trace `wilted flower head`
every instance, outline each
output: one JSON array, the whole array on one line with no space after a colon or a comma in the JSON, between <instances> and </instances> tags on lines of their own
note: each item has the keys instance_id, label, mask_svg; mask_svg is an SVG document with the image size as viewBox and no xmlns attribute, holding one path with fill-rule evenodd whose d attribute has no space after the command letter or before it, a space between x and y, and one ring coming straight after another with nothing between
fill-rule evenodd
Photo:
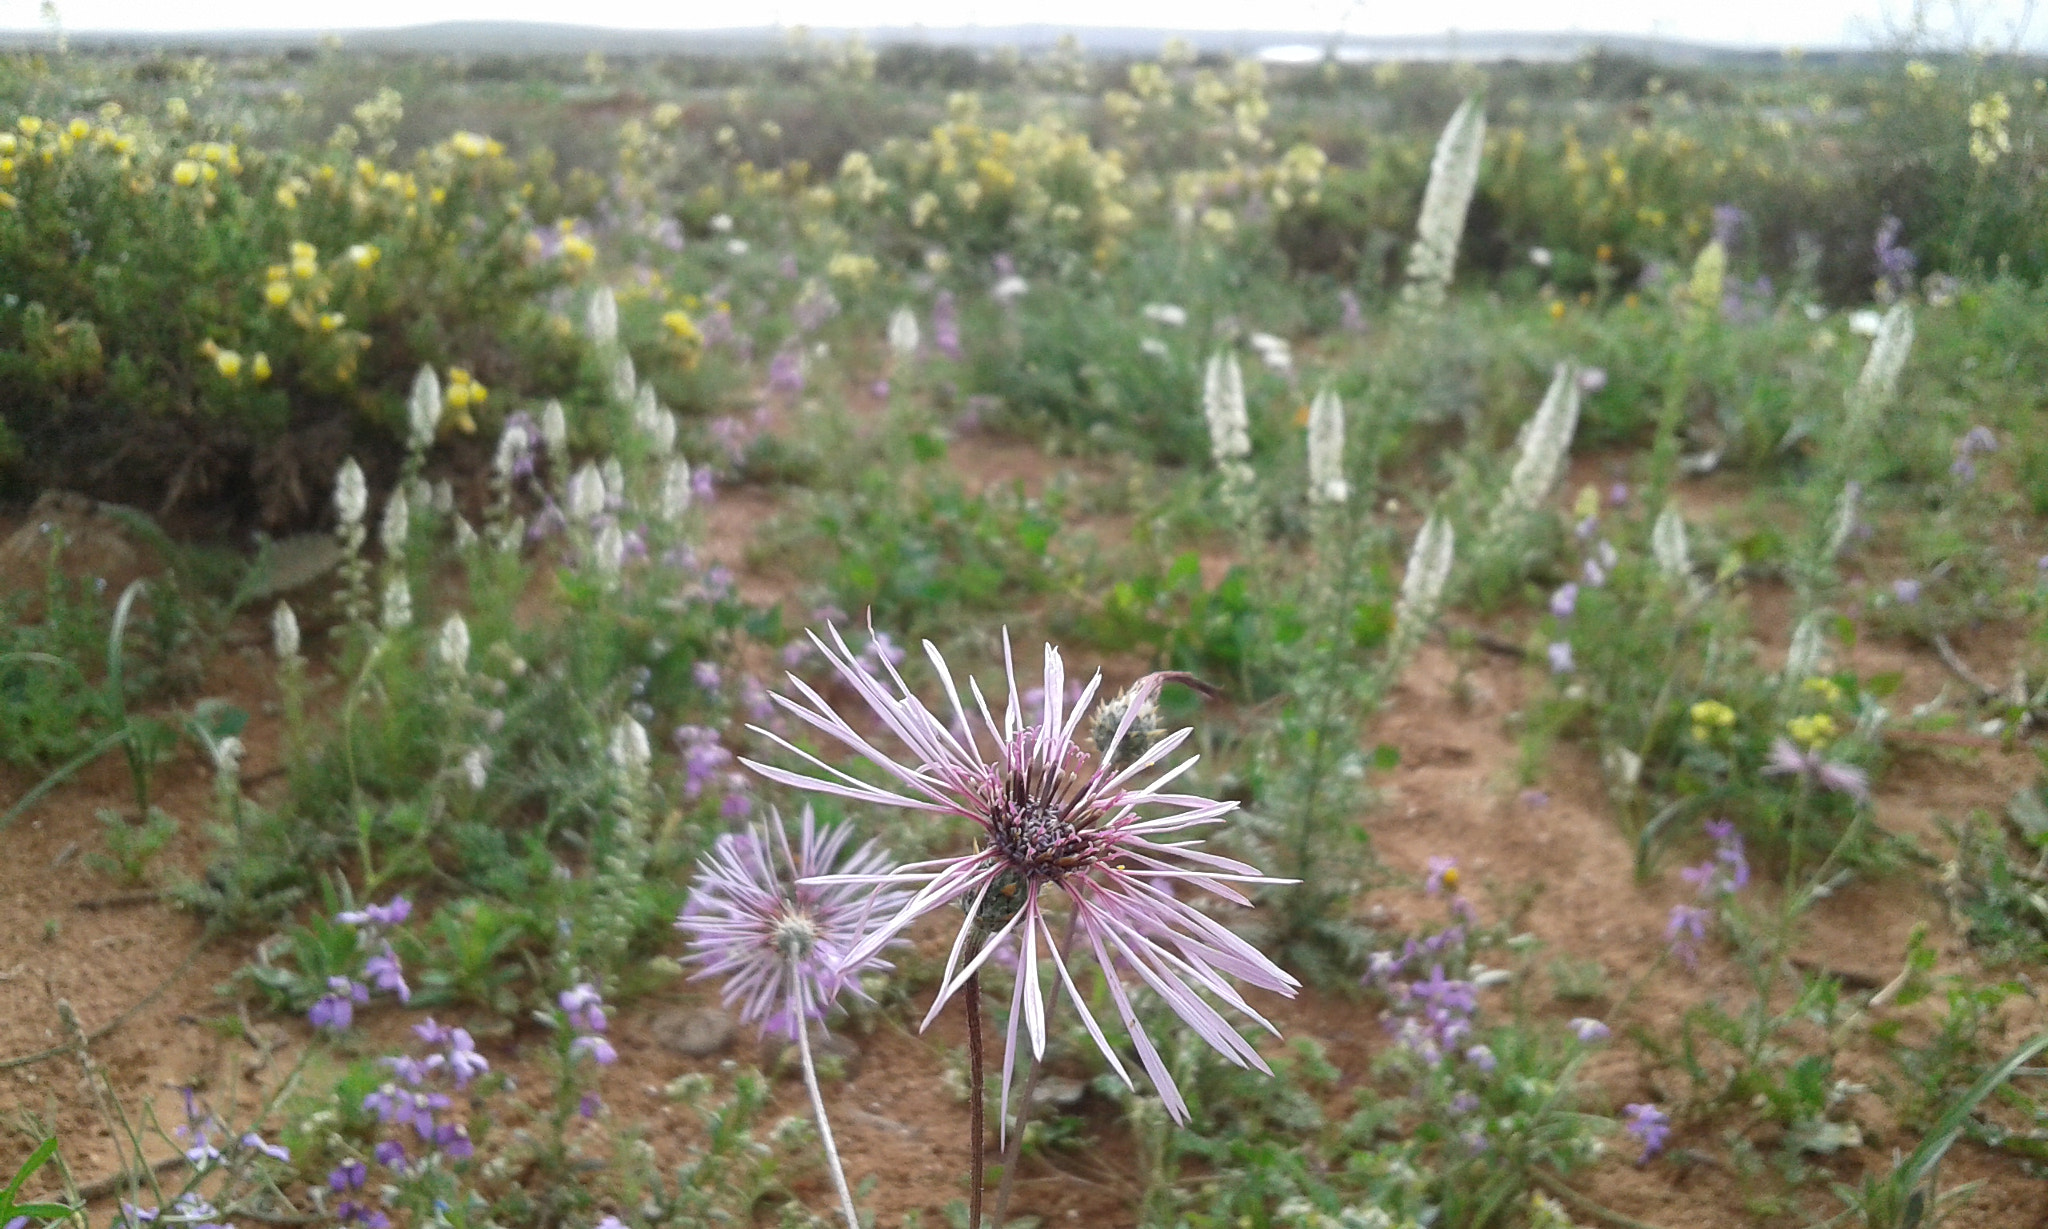
<instances>
[{"instance_id":1,"label":"wilted flower head","mask_svg":"<svg viewBox=\"0 0 2048 1229\"><path fill-rule=\"evenodd\" d=\"M1048 956L1110 1066L1129 1082L1123 1063L1078 990L1047 911L1056 888L1072 909L1076 941L1095 958L1115 1008L1169 1114L1184 1122L1188 1113L1164 1061L1139 1022L1124 979L1134 975L1208 1043L1235 1063L1267 1069L1262 1059L1207 999L1211 996L1270 1030L1232 985L1232 979L1287 995L1299 985L1251 945L1181 898L1192 888L1248 905L1231 883L1277 883L1245 863L1199 850L1195 841L1160 837L1220 821L1236 804L1166 790L1195 760L1159 769L1192 733L1185 729L1160 739L1127 767L1116 770L1122 742L1167 676L1151 675L1134 685L1126 713L1108 746L1092 754L1076 738L1102 678L1098 673L1069 708L1063 659L1050 644L1045 648L1042 711L1028 723L1005 640L1009 699L999 720L970 677L978 722L970 717L951 673L933 645L924 644L951 709L944 720L917 698L893 666L886 666L893 688L868 672L834 629L831 644L812 636L818 649L910 754L901 762L874 746L802 679L789 678L804 703L774 697L789 713L880 767L896 789L868 784L831 767L766 729L752 728L812 765L811 775L743 761L771 781L869 803L971 819L987 843L971 853L906 866L894 872L821 876L811 883L919 884L910 901L847 954L850 963L868 959L916 919L952 904L968 910L951 947L927 1024L997 950L1013 937L1021 941L1004 1062L1005 1099L1021 1029L1037 1057L1045 1053L1045 989L1039 963Z\"/></svg>"},{"instance_id":2,"label":"wilted flower head","mask_svg":"<svg viewBox=\"0 0 2048 1229\"><path fill-rule=\"evenodd\" d=\"M1241 369L1234 354L1220 350L1210 358L1205 373L1203 399L1203 408L1210 435L1212 458L1220 463L1242 459L1250 455L1249 422Z\"/></svg>"},{"instance_id":3,"label":"wilted flower head","mask_svg":"<svg viewBox=\"0 0 2048 1229\"><path fill-rule=\"evenodd\" d=\"M669 462L664 472L660 504L660 513L663 520L672 524L678 521L690 507L693 493L691 468L685 459L678 457Z\"/></svg>"},{"instance_id":4,"label":"wilted flower head","mask_svg":"<svg viewBox=\"0 0 2048 1229\"><path fill-rule=\"evenodd\" d=\"M387 584L383 596L381 623L386 631L398 631L410 625L413 618L412 599L408 582L401 576L393 576Z\"/></svg>"},{"instance_id":5,"label":"wilted flower head","mask_svg":"<svg viewBox=\"0 0 2048 1229\"><path fill-rule=\"evenodd\" d=\"M570 479L567 495L570 516L575 520L587 522L603 511L606 501L605 485L594 463L586 462Z\"/></svg>"},{"instance_id":6,"label":"wilted flower head","mask_svg":"<svg viewBox=\"0 0 2048 1229\"><path fill-rule=\"evenodd\" d=\"M909 306L899 306L891 315L887 323L886 338L891 351L900 359L914 358L921 342L920 331L916 315Z\"/></svg>"},{"instance_id":7,"label":"wilted flower head","mask_svg":"<svg viewBox=\"0 0 2048 1229\"><path fill-rule=\"evenodd\" d=\"M282 661L290 661L298 656L300 648L300 628L294 612L288 603L279 602L274 609L272 619L273 645L276 656Z\"/></svg>"},{"instance_id":8,"label":"wilted flower head","mask_svg":"<svg viewBox=\"0 0 2048 1229\"><path fill-rule=\"evenodd\" d=\"M623 532L617 522L608 520L599 530L592 546L592 558L599 575L608 578L616 578L622 569L626 552L626 540Z\"/></svg>"},{"instance_id":9,"label":"wilted flower head","mask_svg":"<svg viewBox=\"0 0 2048 1229\"><path fill-rule=\"evenodd\" d=\"M600 286L592 295L586 308L586 329L590 340L602 347L616 342L618 331L618 310L615 295L609 286Z\"/></svg>"},{"instance_id":10,"label":"wilted flower head","mask_svg":"<svg viewBox=\"0 0 2048 1229\"><path fill-rule=\"evenodd\" d=\"M437 644L438 655L445 665L459 672L466 669L471 645L469 629L460 613L450 615L442 626Z\"/></svg>"},{"instance_id":11,"label":"wilted flower head","mask_svg":"<svg viewBox=\"0 0 2048 1229\"><path fill-rule=\"evenodd\" d=\"M631 716L622 718L613 730L610 745L610 758L615 766L630 773L644 772L651 759L651 749L645 728Z\"/></svg>"},{"instance_id":12,"label":"wilted flower head","mask_svg":"<svg viewBox=\"0 0 2048 1229\"><path fill-rule=\"evenodd\" d=\"M414 380L408 402L409 445L416 451L424 449L432 443L443 412L443 403L439 379L431 364L423 364Z\"/></svg>"},{"instance_id":13,"label":"wilted flower head","mask_svg":"<svg viewBox=\"0 0 2048 1229\"><path fill-rule=\"evenodd\" d=\"M500 480L508 483L529 467L531 440L526 425L518 421L508 421L500 435L498 445L493 458L493 470Z\"/></svg>"},{"instance_id":14,"label":"wilted flower head","mask_svg":"<svg viewBox=\"0 0 2048 1229\"><path fill-rule=\"evenodd\" d=\"M540 425L543 441L548 451L551 466L559 465L565 460L568 441L568 429L565 412L559 399L550 399L543 408ZM552 472L560 473L559 469Z\"/></svg>"},{"instance_id":15,"label":"wilted flower head","mask_svg":"<svg viewBox=\"0 0 2048 1229\"><path fill-rule=\"evenodd\" d=\"M387 555L395 557L403 554L409 536L410 526L410 505L404 489L401 485L394 489L387 500L380 526L380 541Z\"/></svg>"},{"instance_id":16,"label":"wilted flower head","mask_svg":"<svg viewBox=\"0 0 2048 1229\"><path fill-rule=\"evenodd\" d=\"M344 460L338 471L334 495L337 512L343 526L350 527L360 525L367 511L367 487L362 470L352 456Z\"/></svg>"},{"instance_id":17,"label":"wilted flower head","mask_svg":"<svg viewBox=\"0 0 2048 1229\"><path fill-rule=\"evenodd\" d=\"M1458 249L1477 181L1485 137L1485 113L1477 98L1468 98L1447 122L1435 150L1417 225L1417 234L1408 256L1403 302L1414 308L1433 309L1442 305L1454 274Z\"/></svg>"},{"instance_id":18,"label":"wilted flower head","mask_svg":"<svg viewBox=\"0 0 2048 1229\"><path fill-rule=\"evenodd\" d=\"M1273 371L1284 374L1292 370L1291 347L1286 340L1273 334L1262 332L1254 332L1246 339L1260 358L1263 364Z\"/></svg>"},{"instance_id":19,"label":"wilted flower head","mask_svg":"<svg viewBox=\"0 0 2048 1229\"><path fill-rule=\"evenodd\" d=\"M846 959L879 922L891 918L910 898L903 889L805 882L826 875L866 876L886 873L892 865L887 853L871 842L847 854L852 828L842 824L819 832L809 806L802 811L799 840L793 850L778 813L768 823L721 836L699 866L698 877L676 926L691 937L691 961L703 965L695 977L724 977L723 1000L763 1031L793 1036L802 1017L821 1021L842 991L860 994L860 975L893 967L875 951L856 964Z\"/></svg>"},{"instance_id":20,"label":"wilted flower head","mask_svg":"<svg viewBox=\"0 0 2048 1229\"><path fill-rule=\"evenodd\" d=\"M1334 389L1326 387L1317 393L1310 405L1307 436L1311 500L1340 504L1347 500L1350 488L1345 472L1344 452L1345 436L1344 406Z\"/></svg>"}]
</instances>

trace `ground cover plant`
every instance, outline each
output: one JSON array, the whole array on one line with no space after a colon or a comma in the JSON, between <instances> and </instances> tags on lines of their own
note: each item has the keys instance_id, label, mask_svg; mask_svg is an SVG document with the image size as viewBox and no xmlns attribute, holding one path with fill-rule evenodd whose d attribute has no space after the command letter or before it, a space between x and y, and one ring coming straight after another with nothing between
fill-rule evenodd
<instances>
[{"instance_id":1,"label":"ground cover plant","mask_svg":"<svg viewBox=\"0 0 2048 1229\"><path fill-rule=\"evenodd\" d=\"M796 40L771 58L583 58L25 50L0 57L0 483L0 1027L0 1223L641 1228L708 1224L1277 1226L2024 1225L2039 1217L2048 1155L2048 885L2044 230L2040 61L1914 45L1860 58L1696 67L1591 55L1569 65L1262 66L1169 44L1154 58L970 54Z\"/></svg>"}]
</instances>

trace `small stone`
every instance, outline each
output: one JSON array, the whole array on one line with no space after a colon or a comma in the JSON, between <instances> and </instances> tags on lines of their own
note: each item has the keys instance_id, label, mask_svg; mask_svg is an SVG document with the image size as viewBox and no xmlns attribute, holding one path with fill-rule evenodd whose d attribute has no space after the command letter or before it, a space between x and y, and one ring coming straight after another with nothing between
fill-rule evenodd
<instances>
[{"instance_id":1,"label":"small stone","mask_svg":"<svg viewBox=\"0 0 2048 1229\"><path fill-rule=\"evenodd\" d=\"M733 1043L737 1025L729 1014L717 1007L686 1007L663 1012L651 1022L650 1028L658 1042L665 1048L688 1057L709 1057L723 1052Z\"/></svg>"},{"instance_id":2,"label":"small stone","mask_svg":"<svg viewBox=\"0 0 2048 1229\"><path fill-rule=\"evenodd\" d=\"M1061 1110L1070 1110L1078 1106L1087 1093L1087 1086L1084 1081L1049 1075L1040 1077L1034 1098L1039 1104Z\"/></svg>"}]
</instances>

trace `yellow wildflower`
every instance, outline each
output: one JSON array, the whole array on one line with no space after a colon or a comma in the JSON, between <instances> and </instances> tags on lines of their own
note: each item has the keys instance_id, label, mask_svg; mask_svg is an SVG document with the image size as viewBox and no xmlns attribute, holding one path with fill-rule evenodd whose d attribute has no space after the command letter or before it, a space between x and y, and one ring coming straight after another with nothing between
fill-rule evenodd
<instances>
[{"instance_id":1,"label":"yellow wildflower","mask_svg":"<svg viewBox=\"0 0 2048 1229\"><path fill-rule=\"evenodd\" d=\"M18 199L11 194L0 190L0 210L14 210L18 204Z\"/></svg>"},{"instance_id":2,"label":"yellow wildflower","mask_svg":"<svg viewBox=\"0 0 2048 1229\"><path fill-rule=\"evenodd\" d=\"M266 353L258 352L251 361L251 374L253 379L260 383L265 381L272 375L272 368Z\"/></svg>"},{"instance_id":3,"label":"yellow wildflower","mask_svg":"<svg viewBox=\"0 0 2048 1229\"><path fill-rule=\"evenodd\" d=\"M347 259L359 269L367 270L377 263L382 253L376 244L354 244L346 251Z\"/></svg>"},{"instance_id":4,"label":"yellow wildflower","mask_svg":"<svg viewBox=\"0 0 2048 1229\"><path fill-rule=\"evenodd\" d=\"M38 117L30 115L25 115L18 118L17 125L23 134L32 137L38 134L43 125L43 121Z\"/></svg>"},{"instance_id":5,"label":"yellow wildflower","mask_svg":"<svg viewBox=\"0 0 2048 1229\"><path fill-rule=\"evenodd\" d=\"M1838 730L1832 715L1823 713L1810 716L1794 717L1787 722L1787 730L1794 741L1814 752L1823 748L1837 736Z\"/></svg>"},{"instance_id":6,"label":"yellow wildflower","mask_svg":"<svg viewBox=\"0 0 2048 1229\"><path fill-rule=\"evenodd\" d=\"M1703 700L1692 705L1689 711L1694 739L1703 742L1709 741L1715 732L1732 728L1736 722L1736 714L1729 706L1717 700Z\"/></svg>"},{"instance_id":7,"label":"yellow wildflower","mask_svg":"<svg viewBox=\"0 0 2048 1229\"><path fill-rule=\"evenodd\" d=\"M91 125L82 118L74 118L67 127L68 133L73 140L84 140L91 134Z\"/></svg>"},{"instance_id":8,"label":"yellow wildflower","mask_svg":"<svg viewBox=\"0 0 2048 1229\"><path fill-rule=\"evenodd\" d=\"M1803 690L1819 696L1822 702L1831 706L1839 704L1843 698L1842 689L1831 679L1819 676L1805 679L1802 685Z\"/></svg>"},{"instance_id":9,"label":"yellow wildflower","mask_svg":"<svg viewBox=\"0 0 2048 1229\"><path fill-rule=\"evenodd\" d=\"M333 332L339 329L346 321L345 315L340 312L330 311L321 313L318 319L318 325L323 332Z\"/></svg>"},{"instance_id":10,"label":"yellow wildflower","mask_svg":"<svg viewBox=\"0 0 2048 1229\"><path fill-rule=\"evenodd\" d=\"M287 210L296 209L298 202L298 196L291 184L284 184L276 188L275 199L278 205Z\"/></svg>"},{"instance_id":11,"label":"yellow wildflower","mask_svg":"<svg viewBox=\"0 0 2048 1229\"><path fill-rule=\"evenodd\" d=\"M597 254L595 246L586 238L580 234L569 234L562 239L561 250L564 258L576 263L587 266L593 264Z\"/></svg>"},{"instance_id":12,"label":"yellow wildflower","mask_svg":"<svg viewBox=\"0 0 2048 1229\"><path fill-rule=\"evenodd\" d=\"M460 155L473 159L483 157L487 149L487 139L480 134L466 131L458 131L450 138L450 146Z\"/></svg>"},{"instance_id":13,"label":"yellow wildflower","mask_svg":"<svg viewBox=\"0 0 2048 1229\"><path fill-rule=\"evenodd\" d=\"M198 163L189 159L177 161L173 168L171 177L174 184L181 187L192 187L200 177L200 167Z\"/></svg>"},{"instance_id":14,"label":"yellow wildflower","mask_svg":"<svg viewBox=\"0 0 2048 1229\"><path fill-rule=\"evenodd\" d=\"M680 310L670 310L661 316L661 323L678 339L687 343L695 343L702 339L697 327L687 312Z\"/></svg>"},{"instance_id":15,"label":"yellow wildflower","mask_svg":"<svg viewBox=\"0 0 2048 1229\"><path fill-rule=\"evenodd\" d=\"M1553 300L1549 305L1548 311L1553 320L1562 320L1567 312L1566 304L1561 300Z\"/></svg>"},{"instance_id":16,"label":"yellow wildflower","mask_svg":"<svg viewBox=\"0 0 2048 1229\"><path fill-rule=\"evenodd\" d=\"M231 350L220 350L213 356L216 369L223 378L234 380L239 376L243 366L243 358L238 352Z\"/></svg>"},{"instance_id":17,"label":"yellow wildflower","mask_svg":"<svg viewBox=\"0 0 2048 1229\"><path fill-rule=\"evenodd\" d=\"M290 267L292 275L302 280L311 279L318 271L317 250L314 245L303 241L295 241L290 245L291 263Z\"/></svg>"},{"instance_id":18,"label":"yellow wildflower","mask_svg":"<svg viewBox=\"0 0 2048 1229\"><path fill-rule=\"evenodd\" d=\"M290 282L281 280L274 280L267 283L264 293L265 300L273 307L281 307L290 301L292 291Z\"/></svg>"}]
</instances>

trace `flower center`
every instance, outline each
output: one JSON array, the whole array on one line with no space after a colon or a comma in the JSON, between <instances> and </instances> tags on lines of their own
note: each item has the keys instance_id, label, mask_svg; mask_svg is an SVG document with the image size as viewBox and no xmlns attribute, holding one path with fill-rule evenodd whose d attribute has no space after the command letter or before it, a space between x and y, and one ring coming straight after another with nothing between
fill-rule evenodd
<instances>
[{"instance_id":1,"label":"flower center","mask_svg":"<svg viewBox=\"0 0 2048 1229\"><path fill-rule=\"evenodd\" d=\"M776 951L786 958L800 960L808 957L815 947L819 938L816 926L807 914L787 911L776 920L771 933L771 939Z\"/></svg>"},{"instance_id":2,"label":"flower center","mask_svg":"<svg viewBox=\"0 0 2048 1229\"><path fill-rule=\"evenodd\" d=\"M1038 882L1055 881L1089 863L1094 848L1086 833L1093 825L1095 807L1082 809L1082 799L1093 770L1088 756L1077 747L1065 747L1057 763L1048 764L1032 756L1025 742L1028 733L1013 744L992 801L988 827L993 844L1021 877Z\"/></svg>"}]
</instances>

